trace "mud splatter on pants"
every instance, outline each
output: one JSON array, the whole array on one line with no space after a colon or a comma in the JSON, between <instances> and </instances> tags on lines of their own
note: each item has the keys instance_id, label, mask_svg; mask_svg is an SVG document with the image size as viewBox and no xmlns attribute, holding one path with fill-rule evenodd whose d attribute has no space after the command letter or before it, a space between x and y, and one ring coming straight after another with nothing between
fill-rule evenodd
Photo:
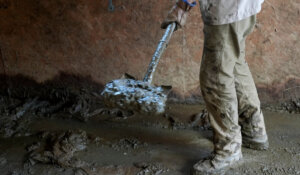
<instances>
[{"instance_id":1,"label":"mud splatter on pants","mask_svg":"<svg viewBox=\"0 0 300 175\"><path fill-rule=\"evenodd\" d=\"M205 25L204 30L205 38L204 49L200 72L200 79L201 89L210 117L210 121L213 128L214 134L215 153L219 155L229 156L241 152L242 138L255 142L261 143L266 142L268 138L266 133L264 119L260 106L260 102L252 76L245 58L245 42L246 38L252 31L256 22L256 16L254 15L246 19L233 23L221 25Z\"/></svg>"}]
</instances>

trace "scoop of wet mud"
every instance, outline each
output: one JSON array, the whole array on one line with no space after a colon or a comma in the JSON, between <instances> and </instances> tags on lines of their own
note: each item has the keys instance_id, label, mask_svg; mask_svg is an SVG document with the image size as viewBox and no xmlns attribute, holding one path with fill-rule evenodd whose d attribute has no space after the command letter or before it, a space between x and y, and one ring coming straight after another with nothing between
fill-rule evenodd
<instances>
[{"instance_id":1,"label":"scoop of wet mud","mask_svg":"<svg viewBox=\"0 0 300 175\"><path fill-rule=\"evenodd\" d=\"M116 107L129 110L137 111L142 113L157 114L163 113L165 110L167 96L164 91L163 87L157 87L153 86L146 82L130 79L118 79L120 80L115 80L107 84L104 89L102 93L103 99L105 104L110 107L116 108Z\"/></svg>"}]
</instances>

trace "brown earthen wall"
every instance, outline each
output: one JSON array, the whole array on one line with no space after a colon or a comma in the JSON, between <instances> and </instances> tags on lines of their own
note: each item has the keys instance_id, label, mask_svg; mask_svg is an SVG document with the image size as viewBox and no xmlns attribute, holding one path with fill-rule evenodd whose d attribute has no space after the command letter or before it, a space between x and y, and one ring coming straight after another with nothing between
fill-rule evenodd
<instances>
[{"instance_id":1,"label":"brown earthen wall","mask_svg":"<svg viewBox=\"0 0 300 175\"><path fill-rule=\"evenodd\" d=\"M2 87L5 84L19 84L7 82L17 80L13 78L17 75L26 77L40 83L47 82L62 76L65 77L54 82L66 83L69 76L72 81L80 81L86 77L90 80L82 83L92 82L101 85L111 80L119 78L125 72L133 75L140 79L144 76L145 71L157 44L163 32L159 26L168 10L173 4L173 0L156 1L152 0L113 0L115 7L115 12L108 12L108 0L0 0L0 70ZM300 75L300 0L268 0L264 3L262 12L258 16L258 22L254 31L247 41L247 59L263 102L277 102L299 95ZM180 99L198 98L200 94L198 78L203 44L202 22L199 9L195 8L192 12L187 24L184 29L175 33L168 48L159 65L155 78L155 84L173 85L173 95Z\"/></svg>"}]
</instances>

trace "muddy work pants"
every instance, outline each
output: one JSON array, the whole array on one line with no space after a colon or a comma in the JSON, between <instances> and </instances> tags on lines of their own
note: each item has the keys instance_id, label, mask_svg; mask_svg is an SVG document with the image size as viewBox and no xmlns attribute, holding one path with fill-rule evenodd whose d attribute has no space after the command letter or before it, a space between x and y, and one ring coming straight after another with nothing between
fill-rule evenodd
<instances>
[{"instance_id":1,"label":"muddy work pants","mask_svg":"<svg viewBox=\"0 0 300 175\"><path fill-rule=\"evenodd\" d=\"M246 38L253 30L256 20L256 16L252 16L248 18L234 23L222 25L205 25L204 28L205 39L204 44L204 49L200 72L200 78L201 90L210 117L210 121L214 132L214 136L215 154L227 156L241 153L242 138L257 143L263 143L267 141L267 136L265 128L264 119L260 106L260 102L253 79L245 58L245 42Z\"/></svg>"}]
</instances>

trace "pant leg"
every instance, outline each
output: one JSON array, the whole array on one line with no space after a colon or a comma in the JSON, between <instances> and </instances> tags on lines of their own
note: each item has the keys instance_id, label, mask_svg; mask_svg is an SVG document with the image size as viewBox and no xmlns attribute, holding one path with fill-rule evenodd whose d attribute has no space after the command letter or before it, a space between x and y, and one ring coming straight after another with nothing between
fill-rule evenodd
<instances>
[{"instance_id":1,"label":"pant leg","mask_svg":"<svg viewBox=\"0 0 300 175\"><path fill-rule=\"evenodd\" d=\"M210 121L214 132L214 139L215 151L218 155L229 156L235 154L239 154L241 151L241 129L238 123L238 103L235 85L235 80L234 73L236 61L238 57L238 53L237 50L239 42L237 42L237 24L216 25L204 25L204 31L205 37L203 54L200 71L200 85L202 94L210 117Z\"/></svg>"},{"instance_id":2,"label":"pant leg","mask_svg":"<svg viewBox=\"0 0 300 175\"><path fill-rule=\"evenodd\" d=\"M260 106L260 101L258 97L257 91L250 71L247 63L245 59L245 42L246 38L252 31L255 25L256 19L255 15L246 20L241 21L239 26L241 31L245 32L240 32L238 37L240 42L239 47L240 45L239 52L240 52L239 57L234 68L235 84L238 101L239 121L241 128L243 139L247 139L256 142L266 142L268 138L267 137L265 126L264 119Z\"/></svg>"}]
</instances>

